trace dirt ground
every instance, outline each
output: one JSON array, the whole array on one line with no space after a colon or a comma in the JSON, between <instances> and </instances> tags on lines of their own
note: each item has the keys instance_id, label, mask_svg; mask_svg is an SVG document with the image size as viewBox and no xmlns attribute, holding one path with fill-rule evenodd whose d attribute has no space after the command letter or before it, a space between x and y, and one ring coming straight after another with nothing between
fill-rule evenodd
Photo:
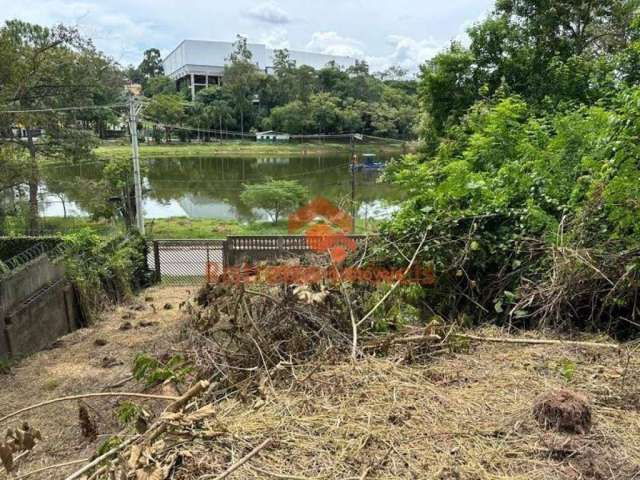
<instances>
[{"instance_id":1,"label":"dirt ground","mask_svg":"<svg viewBox=\"0 0 640 480\"><path fill-rule=\"evenodd\" d=\"M175 344L179 329L179 304L189 297L190 291L184 288L153 288L145 291L130 304L122 306L104 314L104 318L92 327L78 330L60 339L51 349L37 353L12 365L8 374L0 374L0 416L29 405L57 397L105 391L123 391L140 392L144 387L134 380L112 388L130 376L133 359L138 352L167 353ZM120 430L112 412L120 399L91 399L83 402L98 421L98 439L94 442L89 442L81 437L78 419L79 402L59 403L26 413L17 420L0 425L2 431L9 427L17 427L25 420L41 431L44 441L27 456L20 459L14 478L43 466L89 457L95 453L96 447L108 437ZM72 467L27 478L63 478L64 473L74 471ZM166 304L172 305L170 309L165 309ZM2 470L0 478L5 475Z\"/></svg>"},{"instance_id":2,"label":"dirt ground","mask_svg":"<svg viewBox=\"0 0 640 480\"><path fill-rule=\"evenodd\" d=\"M215 402L215 417L192 425L190 433L195 439L198 432L216 430L216 438L163 443L164 457L180 458L180 466L170 477L179 480L192 480L208 474L219 474L267 439L270 445L226 478L233 480L274 478L309 479L506 479L627 480L640 479L640 359L638 344L626 346L622 352L564 345L522 345L475 342L432 355L413 348L353 362L343 358L301 365L287 365L263 377L260 395L231 397ZM145 388L133 380L119 387L109 387L130 376L133 356L142 351L159 354L179 350L180 313L177 305L191 294L187 289L157 289L146 290L135 304L118 308L95 326L64 337L55 348L29 357L13 366L10 374L0 375L0 415L40 401L60 396L108 390L140 392ZM112 412L119 400L90 399L85 404L98 419L98 440L91 442L81 439L76 401L53 405L28 413L3 428L27 421L42 431L45 440L19 462L12 479L43 466L89 457L104 439L120 430ZM533 406L537 395L556 389L568 389L588 398L592 413L592 426L582 434L562 433L542 428L533 416ZM28 478L60 479L78 467L66 467ZM505 334L494 328L475 330L476 335L497 337ZM130 322L132 329L120 330L123 323ZM140 321L158 322L141 328ZM533 337L543 335L532 332L523 335Z\"/></svg>"}]
</instances>

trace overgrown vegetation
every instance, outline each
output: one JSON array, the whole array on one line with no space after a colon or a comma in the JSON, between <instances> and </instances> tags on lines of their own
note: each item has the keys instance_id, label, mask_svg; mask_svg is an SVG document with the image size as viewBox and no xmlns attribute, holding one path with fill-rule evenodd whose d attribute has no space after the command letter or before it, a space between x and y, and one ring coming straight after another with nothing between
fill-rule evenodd
<instances>
[{"instance_id":1,"label":"overgrown vegetation","mask_svg":"<svg viewBox=\"0 0 640 480\"><path fill-rule=\"evenodd\" d=\"M92 320L97 313L107 305L128 299L134 290L150 283L150 276L146 262L146 244L143 238L132 234L126 238L118 237L106 240L90 230L86 229L64 237L66 247L64 261L67 275L75 286L80 296L80 301L86 318Z\"/></svg>"},{"instance_id":2,"label":"overgrown vegetation","mask_svg":"<svg viewBox=\"0 0 640 480\"><path fill-rule=\"evenodd\" d=\"M638 152L638 119L640 115L640 88L634 59L639 48L640 28L635 1L578 3L560 1L541 9L536 1L499 1L492 16L470 30L471 44L468 49L456 45L424 66L420 84L425 143L420 154L406 156L385 174L410 193L400 212L383 228L387 236L403 243L416 244L425 234L427 239L420 261L433 267L438 278L437 286L426 289L422 307L430 313L452 319L467 316L477 319L495 319L509 325L575 327L637 335L640 316L637 299L640 262L640 198ZM395 248L382 250L381 261L403 261Z\"/></svg>"}]
</instances>

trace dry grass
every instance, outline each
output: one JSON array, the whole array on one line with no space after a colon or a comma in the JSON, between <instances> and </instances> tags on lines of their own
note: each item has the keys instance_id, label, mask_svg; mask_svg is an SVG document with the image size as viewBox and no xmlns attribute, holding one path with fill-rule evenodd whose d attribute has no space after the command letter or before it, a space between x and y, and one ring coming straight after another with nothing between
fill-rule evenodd
<instances>
[{"instance_id":1,"label":"dry grass","mask_svg":"<svg viewBox=\"0 0 640 480\"><path fill-rule=\"evenodd\" d=\"M640 406L638 402L638 356L629 359L616 353L596 352L559 346L519 346L499 345L480 345L468 353L448 354L423 364L406 363L406 355L324 365L291 366L262 379L262 397L225 399L218 404L216 419L207 427L227 432L213 441L191 442L176 478L193 479L205 473L221 472L268 437L274 442L228 478L240 479L261 478L375 479L400 478L473 479L623 479L640 478ZM593 409L593 428L587 435L571 435L545 431L537 424L532 412L534 398L543 391L564 387L581 393L591 400ZM567 379L566 364L576 364L571 379Z\"/></svg>"},{"instance_id":2,"label":"dry grass","mask_svg":"<svg viewBox=\"0 0 640 480\"><path fill-rule=\"evenodd\" d=\"M433 352L433 346L408 344L392 347L384 357L368 356L352 363L343 351L333 349L289 362L272 360L267 368L252 369L251 386L232 395L210 391L214 415L193 413L208 405L202 398L170 421L164 434L146 446L144 460L147 469L166 468L169 479L193 480L223 472L269 438L271 442L226 478L238 480L273 478L306 479L629 479L640 478L640 357L633 351L596 350L564 345L525 345L454 342L455 351ZM67 394L98 390L129 375L132 356L140 350L163 352L175 347L178 309L153 311L148 305L143 311L119 310L94 329L76 332L63 340L63 346L31 357L13 368L13 376L0 377L2 412L14 410L25 404ZM111 412L117 401L91 401L89 413L98 413L98 442L91 443L81 438L77 404L57 405L20 417L42 431L45 439L25 460L20 460L18 475L45 465L91 456L100 440L118 430ZM559 389L571 390L589 399L593 425L587 434L567 434L541 428L533 414L534 401L541 393ZM158 306L184 299L185 290L148 291ZM161 322L152 329L118 330L125 313L132 313L134 326L142 319ZM61 478L78 466L50 471L30 478ZM103 356L116 354L125 364L109 368L101 367ZM498 338L503 333L491 328L475 333ZM105 347L96 348L93 342L100 337L107 340ZM124 466L131 457L126 451L119 463ZM135 391L143 387L132 383L123 388ZM194 346L187 341L179 347L186 350ZM258 319L262 312L254 309L253 316Z\"/></svg>"},{"instance_id":3,"label":"dry grass","mask_svg":"<svg viewBox=\"0 0 640 480\"><path fill-rule=\"evenodd\" d=\"M118 391L139 391L143 388L133 380L118 388L106 388L130 376L133 356L140 351L165 352L174 344L179 331L177 305L189 296L185 289L164 288L146 290L135 303L144 307L141 311L125 305L105 314L103 319L91 328L78 330L60 339L52 349L40 352L12 365L10 374L0 375L0 415L11 412L34 403L62 396L102 391L106 389ZM91 456L102 441L120 430L112 412L119 399L86 401L88 411L97 421L98 436L94 442L83 438L78 417L79 404L75 402L66 402L30 412L0 427L3 431L27 421L41 431L44 439L30 454L19 461L15 476L47 465ZM74 470L70 467L29 477L35 479L61 478L65 472ZM163 311L162 304L171 302L176 308ZM126 322L131 323L132 329L120 331L120 326ZM146 327L139 327L140 321L158 322ZM106 340L106 346L96 346L96 340ZM4 478L5 472L0 469L0 478ZM151 303L157 307L157 314L153 310ZM144 301L145 296L153 299Z\"/></svg>"}]
</instances>

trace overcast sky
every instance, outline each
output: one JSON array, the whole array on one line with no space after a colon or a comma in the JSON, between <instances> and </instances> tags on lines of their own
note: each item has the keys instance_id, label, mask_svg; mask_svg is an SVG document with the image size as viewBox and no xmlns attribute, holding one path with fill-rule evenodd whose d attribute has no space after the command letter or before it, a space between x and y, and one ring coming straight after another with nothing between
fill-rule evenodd
<instances>
[{"instance_id":1,"label":"overcast sky","mask_svg":"<svg viewBox=\"0 0 640 480\"><path fill-rule=\"evenodd\" d=\"M139 63L143 50L153 47L159 48L165 56L183 39L231 41L237 33L246 36L250 42L264 43L273 48L285 48L340 55L350 55L367 60L376 72L394 64L412 70L443 48L453 39L464 40L466 28L486 16L493 4L494 0L321 0L317 1L283 0L182 0L0 0L0 17L2 21L14 18L47 25L62 23L78 26L84 34L93 38L97 47L124 65Z\"/></svg>"}]
</instances>

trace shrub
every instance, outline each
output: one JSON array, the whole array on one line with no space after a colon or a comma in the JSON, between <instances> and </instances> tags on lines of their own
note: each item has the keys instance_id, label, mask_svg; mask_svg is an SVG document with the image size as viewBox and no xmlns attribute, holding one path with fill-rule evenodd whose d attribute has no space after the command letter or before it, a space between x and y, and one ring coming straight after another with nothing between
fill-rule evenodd
<instances>
[{"instance_id":1,"label":"shrub","mask_svg":"<svg viewBox=\"0 0 640 480\"><path fill-rule=\"evenodd\" d=\"M146 264L146 243L142 237L132 234L126 238L119 237L106 241L88 228L64 237L67 248L64 259L67 274L79 292L81 303L85 312L85 316L90 319L107 304L122 301L128 298L134 290L148 284L151 277Z\"/></svg>"},{"instance_id":2,"label":"shrub","mask_svg":"<svg viewBox=\"0 0 640 480\"><path fill-rule=\"evenodd\" d=\"M541 323L588 328L619 327L618 317L635 318L633 303L638 279L638 248L640 244L640 197L637 138L640 133L640 87L621 90L609 104L537 115L517 96L476 103L459 126L451 127L432 157L410 155L391 165L385 175L410 194L395 218L383 227L383 236L405 242L409 251L426 235L425 247L418 260L432 263L439 283L427 289L425 302L445 317L454 318L468 312L478 319L489 318L527 326ZM379 260L404 263L395 248L382 250Z\"/></svg>"}]
</instances>

